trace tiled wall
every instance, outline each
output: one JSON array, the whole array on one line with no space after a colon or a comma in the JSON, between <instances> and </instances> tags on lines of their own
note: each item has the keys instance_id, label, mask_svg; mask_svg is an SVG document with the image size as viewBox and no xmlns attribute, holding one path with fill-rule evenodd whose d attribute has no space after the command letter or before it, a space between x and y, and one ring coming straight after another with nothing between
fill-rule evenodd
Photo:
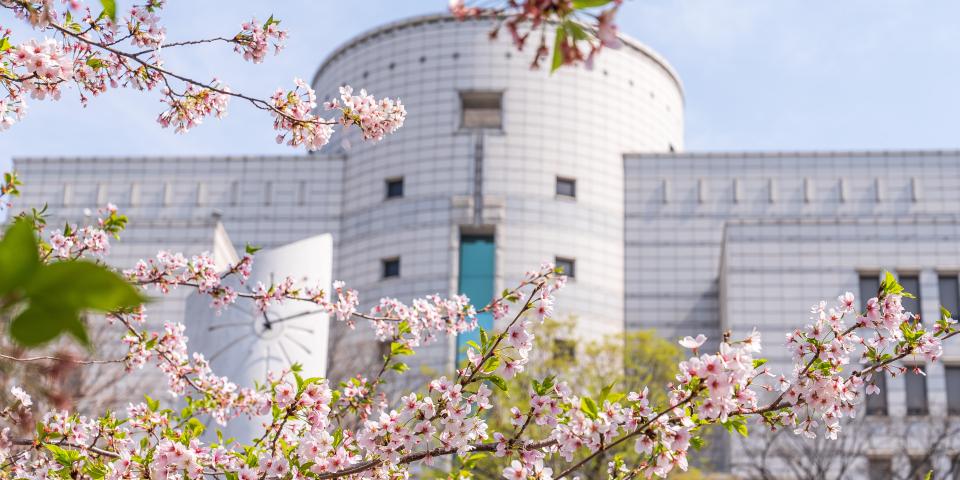
<instances>
[{"instance_id":1,"label":"tiled wall","mask_svg":"<svg viewBox=\"0 0 960 480\"><path fill-rule=\"evenodd\" d=\"M923 318L939 318L937 273L956 274L960 269L960 191L953 187L960 181L960 152L840 152L836 153L772 153L645 155L626 155L626 320L628 328L656 328L668 338L705 332L716 340L723 329L742 335L757 327L763 335L765 351L773 369L790 368L790 359L783 345L784 334L807 323L809 306L821 299L831 302L844 290L858 294L858 273L885 270L920 273ZM871 435L869 453L887 455L905 415L903 378L888 380L891 419L880 422L891 432ZM943 419L946 400L942 365L928 367L927 385L931 416ZM742 473L752 459L735 442L731 465ZM957 361L960 349L948 347L946 361ZM859 462L855 475L866 471L866 462Z\"/></svg>"}]
</instances>

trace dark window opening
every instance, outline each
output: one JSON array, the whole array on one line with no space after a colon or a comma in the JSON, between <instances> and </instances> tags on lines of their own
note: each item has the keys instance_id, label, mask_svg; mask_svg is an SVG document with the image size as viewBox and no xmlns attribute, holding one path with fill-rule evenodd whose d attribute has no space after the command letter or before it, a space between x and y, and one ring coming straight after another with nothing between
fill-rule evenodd
<instances>
[{"instance_id":1,"label":"dark window opening","mask_svg":"<svg viewBox=\"0 0 960 480\"><path fill-rule=\"evenodd\" d=\"M921 366L919 367L909 367L904 376L906 387L906 393L907 415L914 416L920 416L927 415L929 411L928 407L927 390L925 368Z\"/></svg>"},{"instance_id":2,"label":"dark window opening","mask_svg":"<svg viewBox=\"0 0 960 480\"><path fill-rule=\"evenodd\" d=\"M866 303L870 298L877 297L880 285L879 274L875 273L868 274L861 274L859 277L859 294L861 311L865 310Z\"/></svg>"},{"instance_id":3,"label":"dark window opening","mask_svg":"<svg viewBox=\"0 0 960 480\"><path fill-rule=\"evenodd\" d=\"M557 177L556 180L556 195L565 197L576 198L576 180L571 178Z\"/></svg>"},{"instance_id":4,"label":"dark window opening","mask_svg":"<svg viewBox=\"0 0 960 480\"><path fill-rule=\"evenodd\" d=\"M556 268L560 270L562 274L567 276L569 278L575 278L575 260L570 258L556 257L555 262Z\"/></svg>"},{"instance_id":5,"label":"dark window opening","mask_svg":"<svg viewBox=\"0 0 960 480\"><path fill-rule=\"evenodd\" d=\"M400 259L397 257L394 258L384 259L382 261L382 277L385 278L400 277Z\"/></svg>"},{"instance_id":6,"label":"dark window opening","mask_svg":"<svg viewBox=\"0 0 960 480\"><path fill-rule=\"evenodd\" d=\"M960 415L960 365L947 365L945 368L945 379L947 394L947 406L949 415Z\"/></svg>"},{"instance_id":7,"label":"dark window opening","mask_svg":"<svg viewBox=\"0 0 960 480\"><path fill-rule=\"evenodd\" d=\"M404 193L404 182L403 177L398 177L385 180L386 190L386 198L396 198L403 197Z\"/></svg>"},{"instance_id":8,"label":"dark window opening","mask_svg":"<svg viewBox=\"0 0 960 480\"><path fill-rule=\"evenodd\" d=\"M462 117L461 122L462 128L479 128L500 129L502 126L502 92L486 92L479 91L475 92L460 92Z\"/></svg>"},{"instance_id":9,"label":"dark window opening","mask_svg":"<svg viewBox=\"0 0 960 480\"><path fill-rule=\"evenodd\" d=\"M868 459L868 478L872 480L888 479L893 478L893 472L891 458L887 457L872 457Z\"/></svg>"},{"instance_id":10,"label":"dark window opening","mask_svg":"<svg viewBox=\"0 0 960 480\"><path fill-rule=\"evenodd\" d=\"M960 282L958 282L958 277L955 273L954 275L942 275L938 278L940 303L942 307L951 313L951 316L957 316L960 308Z\"/></svg>"},{"instance_id":11,"label":"dark window opening","mask_svg":"<svg viewBox=\"0 0 960 480\"><path fill-rule=\"evenodd\" d=\"M921 295L919 277L914 274L906 274L902 275L899 275L898 281L903 288L905 292L909 293L917 298L913 298L903 297L902 302L903 306L906 311L918 316L920 315L920 311Z\"/></svg>"},{"instance_id":12,"label":"dark window opening","mask_svg":"<svg viewBox=\"0 0 960 480\"><path fill-rule=\"evenodd\" d=\"M880 371L873 374L872 381L873 385L879 388L879 392L872 394L866 396L866 415L886 416L888 414L886 376L885 372Z\"/></svg>"},{"instance_id":13,"label":"dark window opening","mask_svg":"<svg viewBox=\"0 0 960 480\"><path fill-rule=\"evenodd\" d=\"M574 341L567 339L556 339L554 343L554 358L557 360L564 360L571 361L576 359L576 344Z\"/></svg>"}]
</instances>

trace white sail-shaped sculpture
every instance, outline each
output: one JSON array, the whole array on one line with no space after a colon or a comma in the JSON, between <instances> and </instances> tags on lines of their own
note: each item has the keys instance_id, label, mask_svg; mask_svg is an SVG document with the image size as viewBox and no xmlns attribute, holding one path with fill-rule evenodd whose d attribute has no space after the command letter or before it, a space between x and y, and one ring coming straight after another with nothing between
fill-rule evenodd
<instances>
[{"instance_id":1,"label":"white sail-shaped sculpture","mask_svg":"<svg viewBox=\"0 0 960 480\"><path fill-rule=\"evenodd\" d=\"M210 305L209 297L194 293L187 300L185 322L191 350L203 353L216 374L227 377L237 385L252 387L255 382L264 383L268 371L277 372L294 363L302 364L304 377L325 376L327 364L328 316L311 303L288 300L280 304L273 303L266 312L260 312L252 301L241 298L218 314ZM243 286L232 276L225 281L240 292L250 292L260 282L266 285L292 276L296 287L319 287L328 292L331 284L332 238L328 233L256 253L250 279ZM239 418L223 430L225 437L232 437L240 441L248 441L255 435L264 419ZM216 242L218 250L222 250L225 242ZM211 423L209 432L217 426ZM219 252L229 257L229 252Z\"/></svg>"}]
</instances>

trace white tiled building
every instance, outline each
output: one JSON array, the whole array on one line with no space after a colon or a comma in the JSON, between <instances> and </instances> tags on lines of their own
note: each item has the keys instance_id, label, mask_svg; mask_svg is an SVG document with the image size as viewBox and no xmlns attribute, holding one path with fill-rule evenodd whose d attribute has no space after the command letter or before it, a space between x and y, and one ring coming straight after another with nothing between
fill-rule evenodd
<instances>
[{"instance_id":1,"label":"white tiled building","mask_svg":"<svg viewBox=\"0 0 960 480\"><path fill-rule=\"evenodd\" d=\"M528 69L529 58L502 40L490 41L488 21L457 22L437 15L401 21L361 35L338 49L321 66L313 82L320 99L336 96L340 84L362 86L378 96L400 97L410 112L404 128L378 144L364 143L355 131L340 137L323 153L296 157L168 158L15 158L27 187L20 206L49 204L57 218L83 219L83 210L111 201L132 218L129 231L115 249L114 261L126 265L163 247L193 253L211 249L214 229L219 221L237 245L277 246L321 233L333 234L334 277L361 291L367 301L390 295L405 300L421 294L467 292L480 303L547 259L573 269L574 279L560 297L557 313L578 315L580 335L591 336L652 327L668 338L703 332L716 339L724 328L740 334L756 326L763 331L773 365L784 365L783 333L804 323L810 303L867 287L883 268L895 271L906 281L918 280L923 316L934 319L941 303L956 307L960 222L960 152L674 153L683 149L683 91L677 75L662 57L635 41L601 55L593 69L564 69L554 75ZM945 418L950 404L960 413L960 392L960 370L931 365L924 389L930 416ZM357 363L364 336L334 329L330 365L345 372ZM451 369L457 346L453 342L436 344L421 355L425 365L442 372ZM908 386L899 378L889 382L886 410L889 418L906 417ZM904 456L877 446L854 467L857 476L882 469L881 458L896 457L894 468L904 470ZM729 459L714 464L746 475L749 458L735 445ZM173 301L162 306L169 315L181 315L182 305Z\"/></svg>"}]
</instances>

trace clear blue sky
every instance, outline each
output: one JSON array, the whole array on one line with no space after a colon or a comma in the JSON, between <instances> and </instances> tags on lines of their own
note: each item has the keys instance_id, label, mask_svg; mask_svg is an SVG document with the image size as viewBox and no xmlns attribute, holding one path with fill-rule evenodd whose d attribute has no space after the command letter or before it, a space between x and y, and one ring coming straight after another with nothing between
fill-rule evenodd
<instances>
[{"instance_id":1,"label":"clear blue sky","mask_svg":"<svg viewBox=\"0 0 960 480\"><path fill-rule=\"evenodd\" d=\"M658 50L677 68L686 89L687 150L726 150L960 148L960 2L945 0L907 2L892 0L626 0L621 12L620 29ZM206 79L216 73L234 89L266 96L278 86L289 86L294 75L309 80L326 54L354 35L382 23L414 15L444 10L447 0L202 1L194 2L171 0L164 15L169 40L195 38L199 34L233 34L241 22L254 15L262 20L273 12L291 33L286 51L257 66L242 61L237 54L215 47L166 52L167 65ZM117 90L94 100L82 110L72 92L59 102L34 102L25 121L0 134L0 168L16 155L118 155L299 153L274 143L269 115L234 100L226 120L212 120L183 136L160 128L154 121L162 107L157 97ZM0 13L0 24L9 25L15 22Z\"/></svg>"}]
</instances>

